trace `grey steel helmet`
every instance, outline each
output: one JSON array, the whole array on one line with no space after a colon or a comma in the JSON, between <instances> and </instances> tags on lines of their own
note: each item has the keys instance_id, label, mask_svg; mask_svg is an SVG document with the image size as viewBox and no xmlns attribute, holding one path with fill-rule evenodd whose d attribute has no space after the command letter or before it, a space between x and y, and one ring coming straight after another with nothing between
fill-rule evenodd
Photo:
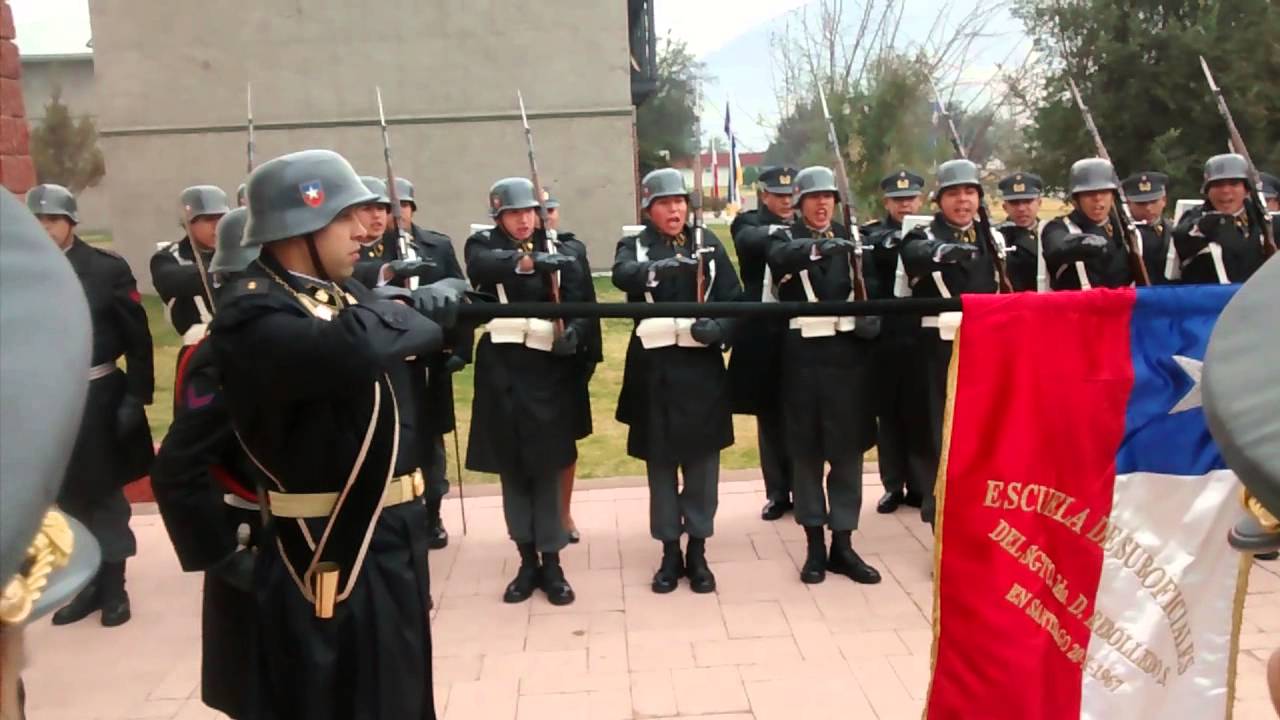
<instances>
[{"instance_id":1,"label":"grey steel helmet","mask_svg":"<svg viewBox=\"0 0 1280 720\"><path fill-rule=\"evenodd\" d=\"M830 192L835 194L837 201L841 200L834 172L829 168L822 166L811 166L800 171L796 176L792 185L792 192L797 204L808 194L820 192Z\"/></svg>"},{"instance_id":2,"label":"grey steel helmet","mask_svg":"<svg viewBox=\"0 0 1280 720\"><path fill-rule=\"evenodd\" d=\"M543 188L543 205L548 211L560 207L560 203L547 188Z\"/></svg>"},{"instance_id":3,"label":"grey steel helmet","mask_svg":"<svg viewBox=\"0 0 1280 720\"><path fill-rule=\"evenodd\" d=\"M249 213L242 244L247 248L316 232L329 224L342 212L355 205L375 201L377 196L366 188L348 161L335 151L314 149L292 153L275 158L257 167L248 180Z\"/></svg>"},{"instance_id":4,"label":"grey steel helmet","mask_svg":"<svg viewBox=\"0 0 1280 720\"><path fill-rule=\"evenodd\" d=\"M398 199L401 203L408 202L416 213L417 207L415 196L415 185L410 181L401 177L395 177L395 187Z\"/></svg>"},{"instance_id":5,"label":"grey steel helmet","mask_svg":"<svg viewBox=\"0 0 1280 720\"><path fill-rule=\"evenodd\" d=\"M246 193L247 187L246 183L241 182L239 185L236 192L237 207L244 207L247 203L247 195Z\"/></svg>"},{"instance_id":6,"label":"grey steel helmet","mask_svg":"<svg viewBox=\"0 0 1280 720\"><path fill-rule=\"evenodd\" d=\"M984 194L978 166L970 160L964 159L955 159L942 163L938 168L936 180L937 184L933 197L935 201L939 198L944 191L952 187L967 186L976 187L980 195Z\"/></svg>"},{"instance_id":7,"label":"grey steel helmet","mask_svg":"<svg viewBox=\"0 0 1280 720\"><path fill-rule=\"evenodd\" d=\"M390 206L390 198L388 194L386 182L378 177L365 175L367 176L360 176L361 181L369 191L377 195L376 202Z\"/></svg>"},{"instance_id":8,"label":"grey steel helmet","mask_svg":"<svg viewBox=\"0 0 1280 720\"><path fill-rule=\"evenodd\" d=\"M1206 193L1210 184L1217 181L1228 180L1237 180L1249 183L1249 170L1248 163L1242 155L1231 153L1212 156L1204 165L1204 179L1201 190L1202 195Z\"/></svg>"},{"instance_id":9,"label":"grey steel helmet","mask_svg":"<svg viewBox=\"0 0 1280 720\"><path fill-rule=\"evenodd\" d=\"M248 209L243 207L231 210L220 219L216 229L216 248L209 267L210 272L224 273L244 271L258 256L261 250L257 247L245 247L241 245L248 216Z\"/></svg>"},{"instance_id":10,"label":"grey steel helmet","mask_svg":"<svg viewBox=\"0 0 1280 720\"><path fill-rule=\"evenodd\" d=\"M60 185L52 184L42 184L31 188L26 195L26 205L33 215L66 216L74 225L79 223L77 202L73 194L66 188Z\"/></svg>"},{"instance_id":11,"label":"grey steel helmet","mask_svg":"<svg viewBox=\"0 0 1280 720\"><path fill-rule=\"evenodd\" d=\"M683 174L680 170L673 168L662 168L650 172L642 178L641 186L642 200L641 205L642 209L648 209L654 200L664 197L682 196L688 198L690 193L685 183Z\"/></svg>"},{"instance_id":12,"label":"grey steel helmet","mask_svg":"<svg viewBox=\"0 0 1280 720\"><path fill-rule=\"evenodd\" d=\"M1117 190L1120 186L1115 170L1111 163L1104 159L1095 157L1078 160L1071 166L1069 174L1069 191L1072 196L1078 193L1108 190Z\"/></svg>"},{"instance_id":13,"label":"grey steel helmet","mask_svg":"<svg viewBox=\"0 0 1280 720\"><path fill-rule=\"evenodd\" d=\"M184 189L179 197L181 218L185 222L189 222L201 216L221 216L230 211L227 195L222 189L211 185L196 185Z\"/></svg>"},{"instance_id":14,"label":"grey steel helmet","mask_svg":"<svg viewBox=\"0 0 1280 720\"><path fill-rule=\"evenodd\" d=\"M520 177L508 177L500 180L493 184L489 192L489 208L490 216L496 219L503 211L521 209L536 208L540 204L536 197L534 186L530 180Z\"/></svg>"}]
</instances>

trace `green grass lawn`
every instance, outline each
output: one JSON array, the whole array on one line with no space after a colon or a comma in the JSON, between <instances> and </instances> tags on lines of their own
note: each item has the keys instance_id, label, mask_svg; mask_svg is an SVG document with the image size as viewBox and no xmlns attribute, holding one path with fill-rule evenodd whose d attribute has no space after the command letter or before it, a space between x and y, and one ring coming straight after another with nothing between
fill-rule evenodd
<instances>
[{"instance_id":1,"label":"green grass lawn","mask_svg":"<svg viewBox=\"0 0 1280 720\"><path fill-rule=\"evenodd\" d=\"M605 319L602 324L605 360L597 369L591 384L594 434L579 443L578 476L585 478L643 474L644 463L626 455L626 426L613 419L623 375L625 352L633 325L630 319ZM149 295L143 297L150 321L155 348L156 389L154 403L148 410L154 438L162 438L172 420L173 384L176 359L180 339L165 318L163 305L157 297ZM734 416L736 444L722 454L722 467L729 469L758 467L755 418L748 416ZM454 376L455 399L461 449L465 456L473 393L473 367L469 366ZM607 277L596 277L595 282L599 302L622 302L624 298ZM733 254L726 224L709 224L711 228ZM466 482L496 482L496 476L467 472ZM450 477L453 473L453 440L447 438L446 443L450 456ZM608 259L596 258L596 266L604 264Z\"/></svg>"}]
</instances>

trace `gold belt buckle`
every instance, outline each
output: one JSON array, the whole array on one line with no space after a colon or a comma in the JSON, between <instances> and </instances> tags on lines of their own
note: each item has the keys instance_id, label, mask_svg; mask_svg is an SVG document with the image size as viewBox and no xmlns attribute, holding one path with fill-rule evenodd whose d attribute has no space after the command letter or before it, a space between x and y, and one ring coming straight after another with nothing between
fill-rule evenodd
<instances>
[{"instance_id":1,"label":"gold belt buckle","mask_svg":"<svg viewBox=\"0 0 1280 720\"><path fill-rule=\"evenodd\" d=\"M415 498L424 494L425 490L425 480L421 471L419 469L413 473L412 480L413 497Z\"/></svg>"}]
</instances>

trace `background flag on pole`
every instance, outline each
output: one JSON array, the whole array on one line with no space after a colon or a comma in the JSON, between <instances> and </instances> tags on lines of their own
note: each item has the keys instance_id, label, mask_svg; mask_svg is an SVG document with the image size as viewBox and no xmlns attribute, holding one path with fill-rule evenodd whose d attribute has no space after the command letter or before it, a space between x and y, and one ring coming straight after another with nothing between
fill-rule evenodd
<instances>
[{"instance_id":1,"label":"background flag on pole","mask_svg":"<svg viewBox=\"0 0 1280 720\"><path fill-rule=\"evenodd\" d=\"M718 200L720 196L719 190L718 155L717 151L716 140L713 135L710 140L712 181L712 198Z\"/></svg>"},{"instance_id":2,"label":"background flag on pole","mask_svg":"<svg viewBox=\"0 0 1280 720\"><path fill-rule=\"evenodd\" d=\"M726 200L729 205L738 202L738 186L740 182L740 176L739 159L736 146L736 139L733 133L729 103L726 102L725 121L724 130L729 142L729 169L728 188L726 194Z\"/></svg>"}]
</instances>

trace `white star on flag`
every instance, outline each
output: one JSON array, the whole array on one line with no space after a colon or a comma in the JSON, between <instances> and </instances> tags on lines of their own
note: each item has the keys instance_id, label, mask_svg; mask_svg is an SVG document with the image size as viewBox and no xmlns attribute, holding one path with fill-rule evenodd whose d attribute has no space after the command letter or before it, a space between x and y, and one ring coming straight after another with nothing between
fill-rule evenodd
<instances>
[{"instance_id":1,"label":"white star on flag","mask_svg":"<svg viewBox=\"0 0 1280 720\"><path fill-rule=\"evenodd\" d=\"M1175 354L1172 359L1193 381L1192 387L1169 412L1170 415L1181 413L1195 408L1202 407L1202 400L1201 381L1203 361Z\"/></svg>"},{"instance_id":2,"label":"white star on flag","mask_svg":"<svg viewBox=\"0 0 1280 720\"><path fill-rule=\"evenodd\" d=\"M307 189L305 194L308 200L314 200L318 199L319 195L319 191L314 186Z\"/></svg>"}]
</instances>

